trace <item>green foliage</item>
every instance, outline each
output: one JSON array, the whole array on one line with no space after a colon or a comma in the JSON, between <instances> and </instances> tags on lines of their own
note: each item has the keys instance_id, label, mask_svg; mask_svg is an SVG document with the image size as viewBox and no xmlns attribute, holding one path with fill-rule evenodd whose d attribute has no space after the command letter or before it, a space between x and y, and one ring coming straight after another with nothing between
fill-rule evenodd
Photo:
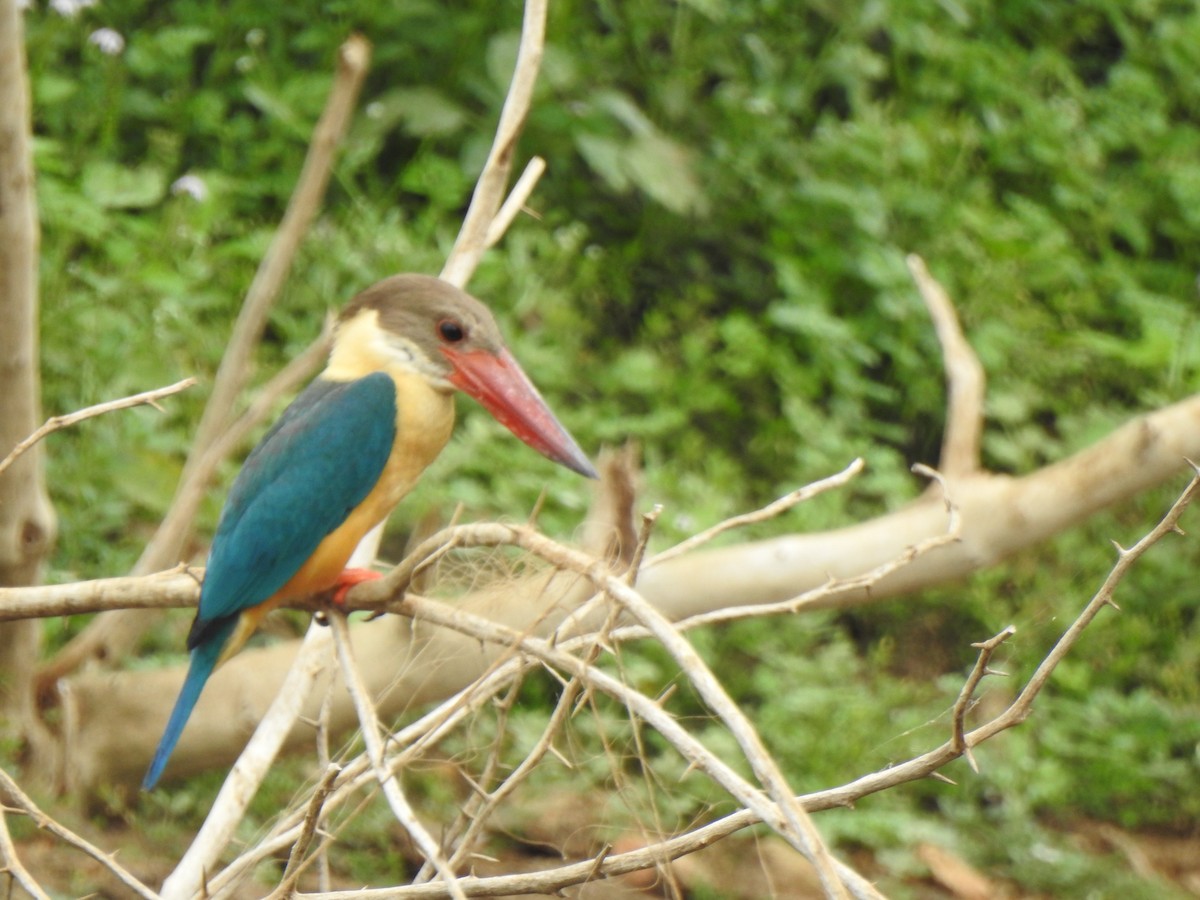
<instances>
[{"instance_id":1,"label":"green foliage","mask_svg":"<svg viewBox=\"0 0 1200 900\"><path fill-rule=\"evenodd\" d=\"M1085 446L1130 416L1195 392L1200 368L1195 307L1200 155L1200 8L1170 0L985 3L690 2L658 4L554 2L543 78L521 150L550 161L534 208L484 261L471 289L492 302L517 354L585 448L637 438L646 452L648 501L665 502L661 539L675 538L865 456L870 470L852 486L754 532L834 527L896 506L919 491L907 465L936 459L945 407L936 339L905 269L904 255L918 251L948 288L989 375L985 464L1019 474ZM436 271L449 247L485 153L515 52L519 4L355 3L227 4L130 2L95 6L71 20L39 7L26 12L42 222L43 369L46 411L58 413L195 374L206 384L167 405L90 422L50 439L49 472L63 532L53 574L59 580L117 574L129 567L167 503L237 308L285 204L325 96L335 47L356 28L375 42L374 68L325 208L269 328L259 361L263 379L310 341L326 311L378 277L397 270ZM911 848L929 838L1034 891L1063 896L1147 890L1075 849L1053 828L1085 815L1130 827L1195 828L1200 657L1191 544L1172 540L1142 563L1121 592L1122 615L1101 615L1027 724L982 752L983 775L955 771L960 788L922 784L820 820L841 846L871 848L900 879L922 874ZM939 743L974 642L1016 622L1005 665L1017 681L1039 660L1111 564L1109 537L1128 545L1166 508L1172 485L959 586L837 617L747 623L696 637L802 787L827 786ZM398 535L427 512L465 503L468 517L524 517L547 487L544 527L569 534L588 500L588 485L533 456L467 403L456 439L393 523ZM648 683L669 684L676 675L662 655L640 648L623 663ZM125 52L108 57L87 39L101 25L124 34ZM688 786L670 815L706 810L720 799ZM207 195L197 201L177 184L185 174L201 178ZM200 525L211 530L223 491L216 490ZM53 642L67 639L75 624L54 626ZM666 782L678 764L662 752ZM588 775L603 783L606 758ZM364 837L364 861L380 848Z\"/></svg>"}]
</instances>

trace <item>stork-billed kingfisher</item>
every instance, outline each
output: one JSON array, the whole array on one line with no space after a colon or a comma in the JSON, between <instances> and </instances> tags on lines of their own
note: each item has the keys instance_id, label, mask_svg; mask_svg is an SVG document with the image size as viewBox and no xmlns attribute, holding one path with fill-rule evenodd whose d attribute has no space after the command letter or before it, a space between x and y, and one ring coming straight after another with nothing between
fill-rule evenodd
<instances>
[{"instance_id":1,"label":"stork-billed kingfisher","mask_svg":"<svg viewBox=\"0 0 1200 900\"><path fill-rule=\"evenodd\" d=\"M597 473L504 345L493 316L480 301L438 278L413 274L392 276L359 293L339 316L327 368L295 399L247 458L228 495L213 539L196 616L188 637L190 668L142 787L155 786L213 669L240 648L266 613L287 600L321 592L356 580L345 567L358 542L391 512L449 440L454 418L453 392L458 388L476 399L520 439L550 459L590 478Z\"/></svg>"}]
</instances>

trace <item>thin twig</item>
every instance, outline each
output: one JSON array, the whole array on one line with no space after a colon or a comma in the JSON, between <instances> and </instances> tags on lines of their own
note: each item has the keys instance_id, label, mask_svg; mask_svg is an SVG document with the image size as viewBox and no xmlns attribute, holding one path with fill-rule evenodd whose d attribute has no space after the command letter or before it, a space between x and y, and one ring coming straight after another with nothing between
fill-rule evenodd
<instances>
[{"instance_id":1,"label":"thin twig","mask_svg":"<svg viewBox=\"0 0 1200 900\"><path fill-rule=\"evenodd\" d=\"M479 834L486 825L488 818L536 767L550 750L563 725L570 716L572 707L581 689L581 682L573 677L564 688L547 723L537 741L519 765L496 787L484 797L457 848L450 858L450 864L454 867L460 866Z\"/></svg>"},{"instance_id":2,"label":"thin twig","mask_svg":"<svg viewBox=\"0 0 1200 900\"><path fill-rule=\"evenodd\" d=\"M959 508L946 492L946 482L940 473L920 463L911 466L914 472L937 482L942 489L947 516L946 531L913 544L891 559L861 574L847 578L830 577L825 583L793 597L778 601L724 608L694 615L677 621L674 625L680 630L690 630L698 627L754 617L819 609L834 605L839 594L868 590L888 576L911 564L914 560L942 547L958 542L961 538L963 523ZM620 640L634 636L619 634Z\"/></svg>"},{"instance_id":3,"label":"thin twig","mask_svg":"<svg viewBox=\"0 0 1200 900\"><path fill-rule=\"evenodd\" d=\"M843 486L863 470L866 463L860 458L855 460L841 472L797 489L758 510L729 518L683 541L671 548L652 556L644 563L643 568L649 568L694 550L728 531L774 518L796 505L835 488Z\"/></svg>"},{"instance_id":4,"label":"thin twig","mask_svg":"<svg viewBox=\"0 0 1200 900\"><path fill-rule=\"evenodd\" d=\"M485 248L491 248L500 241L520 212L526 209L525 205L546 169L545 159L535 155L529 162L498 211L489 227L485 240Z\"/></svg>"},{"instance_id":5,"label":"thin twig","mask_svg":"<svg viewBox=\"0 0 1200 900\"><path fill-rule=\"evenodd\" d=\"M968 734L966 739L971 746L990 734L1024 721L1030 713L1033 702L1057 666L1079 639L1083 631L1105 606L1115 606L1113 599L1115 589L1132 567L1149 548L1171 533L1181 533L1178 523L1184 511L1200 492L1200 470L1189 460L1195 474L1188 486L1157 526L1128 550L1117 545L1118 559L1100 589L1038 667L1028 683L1005 713L992 722Z\"/></svg>"},{"instance_id":6,"label":"thin twig","mask_svg":"<svg viewBox=\"0 0 1200 900\"><path fill-rule=\"evenodd\" d=\"M631 587L636 585L637 577L641 569L653 530L664 508L661 504L655 504L649 512L643 514L640 532L626 575L626 581Z\"/></svg>"},{"instance_id":7,"label":"thin twig","mask_svg":"<svg viewBox=\"0 0 1200 900\"><path fill-rule=\"evenodd\" d=\"M287 897L294 889L304 867L305 857L317 829L323 805L338 777L343 772L342 767L336 764L329 764L307 803L302 830L293 847L279 885L267 900L280 900Z\"/></svg>"},{"instance_id":8,"label":"thin twig","mask_svg":"<svg viewBox=\"0 0 1200 900\"><path fill-rule=\"evenodd\" d=\"M117 863L111 854L105 852L43 812L19 786L6 771L0 768L0 796L13 803L17 809L27 815L39 829L43 830L95 860L102 865L137 896L149 900L157 900L158 894Z\"/></svg>"},{"instance_id":9,"label":"thin twig","mask_svg":"<svg viewBox=\"0 0 1200 900\"><path fill-rule=\"evenodd\" d=\"M952 715L952 748L963 753L972 769L978 775L979 769L973 754L964 737L965 721L976 688L984 676L992 673L988 665L996 649L1016 632L1016 627L1009 625L996 635L986 641L974 643L970 646L981 650L972 671L965 682L954 705Z\"/></svg>"},{"instance_id":10,"label":"thin twig","mask_svg":"<svg viewBox=\"0 0 1200 900\"><path fill-rule=\"evenodd\" d=\"M17 444L0 463L0 474L10 467L17 458L48 435L57 431L74 425L82 421L111 412L141 405L149 405L161 411L158 401L166 397L180 392L196 384L196 378L187 378L174 384L123 398L104 402L67 414L52 417L26 438Z\"/></svg>"},{"instance_id":11,"label":"thin twig","mask_svg":"<svg viewBox=\"0 0 1200 900\"><path fill-rule=\"evenodd\" d=\"M496 715L493 736L487 758L479 775L473 778L462 771L462 776L474 791L451 823L443 830L442 847L447 849L458 844L458 849L447 858L450 868L457 871L462 856L468 851L473 838L467 823L479 823L479 812L485 803L489 794L489 786L498 781L503 758L503 750L508 738L507 728L511 712L518 699L523 682L519 676L508 683L504 696L493 703ZM431 880L436 871L427 858L412 882L421 883Z\"/></svg>"},{"instance_id":12,"label":"thin twig","mask_svg":"<svg viewBox=\"0 0 1200 900\"><path fill-rule=\"evenodd\" d=\"M0 875L7 874L35 900L51 900L50 895L45 892L24 866L20 859L7 824L6 810L2 801L0 801Z\"/></svg>"}]
</instances>

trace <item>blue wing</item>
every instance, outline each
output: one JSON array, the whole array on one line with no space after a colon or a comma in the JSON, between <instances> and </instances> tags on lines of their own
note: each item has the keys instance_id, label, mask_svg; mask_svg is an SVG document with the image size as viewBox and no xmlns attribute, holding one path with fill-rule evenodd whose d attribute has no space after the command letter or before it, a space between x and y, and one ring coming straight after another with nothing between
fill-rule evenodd
<instances>
[{"instance_id":1,"label":"blue wing","mask_svg":"<svg viewBox=\"0 0 1200 900\"><path fill-rule=\"evenodd\" d=\"M396 400L394 382L382 372L350 382L334 382L318 378L295 400L249 456L229 493L213 542L197 614L187 641L191 656L188 674L142 785L148 790L157 783L207 680L212 673L242 611L266 601L297 572L327 535L336 529L378 482L395 439Z\"/></svg>"},{"instance_id":2,"label":"blue wing","mask_svg":"<svg viewBox=\"0 0 1200 900\"><path fill-rule=\"evenodd\" d=\"M266 601L298 571L325 537L336 529L377 484L395 440L396 398L394 383L386 373L374 373L351 382L335 382L317 378L291 405L246 460L231 489L214 536L195 623L187 644L190 650L203 640L214 624Z\"/></svg>"}]
</instances>

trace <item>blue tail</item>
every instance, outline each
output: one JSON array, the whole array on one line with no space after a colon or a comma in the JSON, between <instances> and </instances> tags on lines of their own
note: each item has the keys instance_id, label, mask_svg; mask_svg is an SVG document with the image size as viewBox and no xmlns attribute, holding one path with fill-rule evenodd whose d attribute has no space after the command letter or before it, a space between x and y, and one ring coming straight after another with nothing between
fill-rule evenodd
<instances>
[{"instance_id":1,"label":"blue tail","mask_svg":"<svg viewBox=\"0 0 1200 900\"><path fill-rule=\"evenodd\" d=\"M223 634L217 633L191 650L189 670L156 752L142 783L143 790L150 790L156 785L178 741L205 684L214 670L229 633L237 619L235 615Z\"/></svg>"}]
</instances>

